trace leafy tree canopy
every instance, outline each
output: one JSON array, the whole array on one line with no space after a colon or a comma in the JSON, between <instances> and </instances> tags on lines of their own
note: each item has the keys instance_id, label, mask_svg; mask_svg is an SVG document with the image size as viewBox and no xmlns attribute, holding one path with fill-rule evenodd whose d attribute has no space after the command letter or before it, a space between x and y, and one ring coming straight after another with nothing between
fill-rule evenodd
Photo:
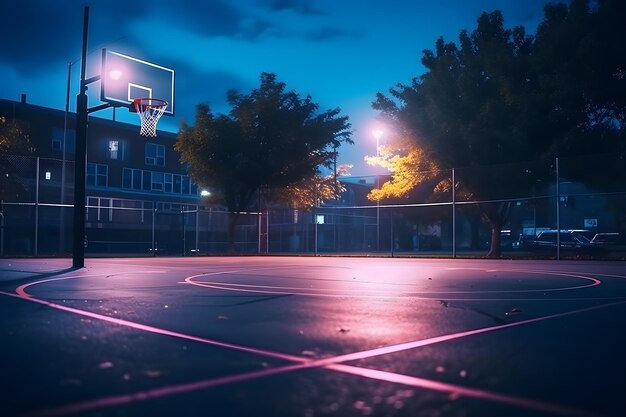
<instances>
[{"instance_id":1,"label":"leafy tree canopy","mask_svg":"<svg viewBox=\"0 0 626 417\"><path fill-rule=\"evenodd\" d=\"M502 12L483 13L478 19L476 29L471 32L464 30L460 33L458 44L438 39L433 50L423 50L422 63L428 70L409 85L401 84L390 90L390 96L378 94L373 106L398 131L407 132L411 144L403 146L407 155L420 155L404 162L414 164L414 172L419 172L428 161L443 169L521 162L563 155L623 151L626 135L626 56L623 39L626 33L620 17L626 15L626 4L617 0L600 0L592 4L587 0L572 0L571 4L548 4L545 8L545 17L535 36L528 36L523 27L505 28ZM526 190L533 186L533 172L525 172L504 177L487 172L457 179L457 185L479 200L499 189L515 192ZM505 206L490 205L483 209L483 215L492 227L492 255L499 255L499 231L506 219L508 211ZM408 188L423 181L416 173L416 178L402 179ZM404 173L412 171L406 166L391 173ZM389 186L385 184L379 191L383 193Z\"/></svg>"},{"instance_id":2,"label":"leafy tree canopy","mask_svg":"<svg viewBox=\"0 0 626 417\"><path fill-rule=\"evenodd\" d=\"M261 73L260 86L247 94L230 91L227 97L231 110L228 115L214 115L207 104L197 105L195 126L182 125L175 147L181 153L181 162L188 165L190 175L196 183L211 190L233 212L249 210L259 202L261 191L266 196L298 185L319 175L320 167L331 168L338 147L343 143L352 143L350 125L346 116L341 116L338 108L321 112L310 96L302 98L297 92L287 90L285 83L277 81L275 74Z\"/></svg>"},{"instance_id":3,"label":"leafy tree canopy","mask_svg":"<svg viewBox=\"0 0 626 417\"><path fill-rule=\"evenodd\" d=\"M34 152L34 148L30 139L30 134L27 124L19 121L10 120L4 116L0 116L0 153L3 157L0 158L0 195L6 198L11 195L14 196L26 190L26 181L15 173L20 171L16 169L15 164L19 164L19 161L13 159L8 155L26 155Z\"/></svg>"},{"instance_id":4,"label":"leafy tree canopy","mask_svg":"<svg viewBox=\"0 0 626 417\"><path fill-rule=\"evenodd\" d=\"M12 121L3 116L0 116L0 153L13 154L28 154L33 152L34 148L30 139L30 134L27 125L18 121Z\"/></svg>"}]
</instances>

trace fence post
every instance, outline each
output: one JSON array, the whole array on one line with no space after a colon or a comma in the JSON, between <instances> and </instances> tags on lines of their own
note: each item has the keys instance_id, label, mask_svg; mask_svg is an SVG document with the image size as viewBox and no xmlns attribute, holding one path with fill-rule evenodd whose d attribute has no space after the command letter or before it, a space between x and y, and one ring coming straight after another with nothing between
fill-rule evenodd
<instances>
[{"instance_id":1,"label":"fence post","mask_svg":"<svg viewBox=\"0 0 626 417\"><path fill-rule=\"evenodd\" d=\"M557 230L556 251L556 259L560 261L560 232L561 228L560 219L560 196L561 198L560 189L560 176L559 157L556 157L556 226Z\"/></svg>"},{"instance_id":2,"label":"fence post","mask_svg":"<svg viewBox=\"0 0 626 417\"><path fill-rule=\"evenodd\" d=\"M156 257L155 232L155 219L157 211L157 209L154 202L153 201L152 218L152 253L153 257Z\"/></svg>"},{"instance_id":3,"label":"fence post","mask_svg":"<svg viewBox=\"0 0 626 417\"><path fill-rule=\"evenodd\" d=\"M195 245L196 255L200 254L199 253L199 205L196 205L196 209L195 234Z\"/></svg>"},{"instance_id":4,"label":"fence post","mask_svg":"<svg viewBox=\"0 0 626 417\"><path fill-rule=\"evenodd\" d=\"M389 206L390 216L390 234L391 254L392 259L394 256L394 247L395 249L394 240L394 231L393 212L393 207Z\"/></svg>"},{"instance_id":5,"label":"fence post","mask_svg":"<svg viewBox=\"0 0 626 417\"><path fill-rule=\"evenodd\" d=\"M258 218L258 225L257 254L260 255L261 253L261 249L262 229L262 212L259 210L258 214L257 212Z\"/></svg>"},{"instance_id":6,"label":"fence post","mask_svg":"<svg viewBox=\"0 0 626 417\"><path fill-rule=\"evenodd\" d=\"M318 226L317 211L315 206L313 209L313 213L314 233L314 256L318 256Z\"/></svg>"},{"instance_id":7,"label":"fence post","mask_svg":"<svg viewBox=\"0 0 626 417\"><path fill-rule=\"evenodd\" d=\"M3 200L0 200L0 257L4 257L4 221Z\"/></svg>"},{"instance_id":8,"label":"fence post","mask_svg":"<svg viewBox=\"0 0 626 417\"><path fill-rule=\"evenodd\" d=\"M455 172L455 168L452 168L451 176L452 178L452 257L456 259L456 210L455 206L456 200L456 196L455 192L456 186Z\"/></svg>"},{"instance_id":9,"label":"fence post","mask_svg":"<svg viewBox=\"0 0 626 417\"><path fill-rule=\"evenodd\" d=\"M265 231L266 229L265 238L265 255L269 254L269 239L270 231L269 214L269 210L266 210L265 214L266 216L266 224Z\"/></svg>"},{"instance_id":10,"label":"fence post","mask_svg":"<svg viewBox=\"0 0 626 417\"><path fill-rule=\"evenodd\" d=\"M184 205L181 211L182 221L182 257L186 256L186 223L185 208Z\"/></svg>"},{"instance_id":11,"label":"fence post","mask_svg":"<svg viewBox=\"0 0 626 417\"><path fill-rule=\"evenodd\" d=\"M34 236L34 257L38 256L38 239L39 217L39 187L40 177L39 179L40 173L40 157L36 157L36 180L35 178L36 186L35 203Z\"/></svg>"}]
</instances>

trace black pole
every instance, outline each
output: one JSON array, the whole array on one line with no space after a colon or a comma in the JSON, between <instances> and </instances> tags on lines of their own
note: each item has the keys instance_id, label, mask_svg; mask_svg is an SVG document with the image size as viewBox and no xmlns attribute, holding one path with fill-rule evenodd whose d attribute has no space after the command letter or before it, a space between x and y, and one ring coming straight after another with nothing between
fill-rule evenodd
<instances>
[{"instance_id":1,"label":"black pole","mask_svg":"<svg viewBox=\"0 0 626 417\"><path fill-rule=\"evenodd\" d=\"M89 6L84 7L84 20L81 61L80 86L80 90L77 97L75 167L74 200L73 227L73 268L84 268L85 249L84 247L85 237L85 207L86 191L85 187L86 167L86 147L88 115L88 100L86 92L87 88L85 81L87 50L88 22L89 16Z\"/></svg>"}]
</instances>

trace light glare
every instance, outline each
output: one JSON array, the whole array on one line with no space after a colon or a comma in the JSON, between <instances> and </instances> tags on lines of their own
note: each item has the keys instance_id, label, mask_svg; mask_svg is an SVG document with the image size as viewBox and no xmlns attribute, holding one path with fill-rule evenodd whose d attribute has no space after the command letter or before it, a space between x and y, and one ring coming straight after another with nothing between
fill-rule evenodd
<instances>
[{"instance_id":1,"label":"light glare","mask_svg":"<svg viewBox=\"0 0 626 417\"><path fill-rule=\"evenodd\" d=\"M120 79L122 75L122 71L118 70L111 70L109 73L110 78L117 81L118 80Z\"/></svg>"}]
</instances>

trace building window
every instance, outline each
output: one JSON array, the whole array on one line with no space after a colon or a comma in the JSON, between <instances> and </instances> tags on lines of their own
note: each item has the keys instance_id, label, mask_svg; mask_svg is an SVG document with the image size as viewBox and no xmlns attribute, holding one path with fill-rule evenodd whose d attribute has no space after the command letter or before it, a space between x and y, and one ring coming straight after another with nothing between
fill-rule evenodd
<instances>
[{"instance_id":1,"label":"building window","mask_svg":"<svg viewBox=\"0 0 626 417\"><path fill-rule=\"evenodd\" d=\"M87 175L86 182L88 186L108 187L108 165L99 164L91 163L87 163Z\"/></svg>"},{"instance_id":2,"label":"building window","mask_svg":"<svg viewBox=\"0 0 626 417\"><path fill-rule=\"evenodd\" d=\"M162 192L164 188L164 174L160 172L153 172L152 175L152 179L151 190L154 191L160 191Z\"/></svg>"},{"instance_id":3,"label":"building window","mask_svg":"<svg viewBox=\"0 0 626 417\"><path fill-rule=\"evenodd\" d=\"M112 139L108 141L107 157L110 159L119 160L127 160L126 149L126 143L127 142L115 139Z\"/></svg>"},{"instance_id":4,"label":"building window","mask_svg":"<svg viewBox=\"0 0 626 417\"><path fill-rule=\"evenodd\" d=\"M52 141L51 146L54 151L63 152L63 144L65 138L65 152L68 154L74 154L75 150L75 130L69 129L65 130L62 128L52 128Z\"/></svg>"},{"instance_id":5,"label":"building window","mask_svg":"<svg viewBox=\"0 0 626 417\"><path fill-rule=\"evenodd\" d=\"M171 194L196 195L198 191L197 186L191 182L189 176L183 175L127 168L123 168L122 175L122 188L143 191L147 191L162 192Z\"/></svg>"},{"instance_id":6,"label":"building window","mask_svg":"<svg viewBox=\"0 0 626 417\"><path fill-rule=\"evenodd\" d=\"M123 168L122 179L122 188L131 189L132 189L132 169L128 168Z\"/></svg>"},{"instance_id":7,"label":"building window","mask_svg":"<svg viewBox=\"0 0 626 417\"><path fill-rule=\"evenodd\" d=\"M181 192L181 175L173 175L173 193L180 194Z\"/></svg>"},{"instance_id":8,"label":"building window","mask_svg":"<svg viewBox=\"0 0 626 417\"><path fill-rule=\"evenodd\" d=\"M165 146L151 143L146 143L145 148L145 164L148 165L165 166Z\"/></svg>"},{"instance_id":9,"label":"building window","mask_svg":"<svg viewBox=\"0 0 626 417\"><path fill-rule=\"evenodd\" d=\"M151 177L152 179L151 171L143 171L143 178L142 189L148 191L151 189L151 181L152 183Z\"/></svg>"},{"instance_id":10,"label":"building window","mask_svg":"<svg viewBox=\"0 0 626 417\"><path fill-rule=\"evenodd\" d=\"M142 170L137 169L133 169L132 172L133 172L132 177L132 189L139 190L143 189L142 188Z\"/></svg>"},{"instance_id":11,"label":"building window","mask_svg":"<svg viewBox=\"0 0 626 417\"><path fill-rule=\"evenodd\" d=\"M111 159L118 159L119 155L119 141L117 140L109 140L108 153L108 158Z\"/></svg>"},{"instance_id":12,"label":"building window","mask_svg":"<svg viewBox=\"0 0 626 417\"><path fill-rule=\"evenodd\" d=\"M173 187L173 175L169 173L165 173L167 174L164 174L164 192L168 193L172 193Z\"/></svg>"}]
</instances>

